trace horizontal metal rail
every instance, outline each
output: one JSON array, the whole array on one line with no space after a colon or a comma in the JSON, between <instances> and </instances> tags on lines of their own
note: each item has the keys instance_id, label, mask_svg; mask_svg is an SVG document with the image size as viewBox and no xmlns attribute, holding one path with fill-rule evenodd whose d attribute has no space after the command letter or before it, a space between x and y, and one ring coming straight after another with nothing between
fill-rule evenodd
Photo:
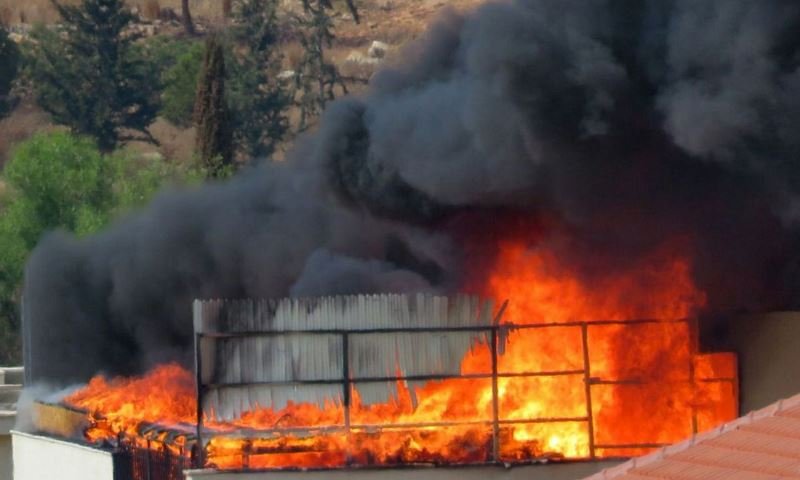
<instances>
[{"instance_id":1,"label":"horizontal metal rail","mask_svg":"<svg viewBox=\"0 0 800 480\"><path fill-rule=\"evenodd\" d=\"M351 385L368 383L418 381L489 379L493 378L492 374L463 374L421 375L374 377L356 377L346 382ZM684 384L691 385L695 383L715 383L733 382L737 380L732 378L681 380L661 380L657 381L650 379L618 379L606 380L593 377L589 379L589 385L651 385L655 383L662 385L677 385ZM315 385L335 385L344 383L341 379L324 380L318 379L316 380L296 380L276 381L204 384L204 388L210 390L228 388L240 388L254 386L292 386ZM542 377L575 376L583 374L583 370L566 370L562 371L512 373L498 373L496 378L531 378Z\"/></svg>"},{"instance_id":2,"label":"horizontal metal rail","mask_svg":"<svg viewBox=\"0 0 800 480\"><path fill-rule=\"evenodd\" d=\"M432 381L456 379L490 379L495 376L490 373L479 373L475 374L441 374L371 377L353 377L348 380L348 384L405 381ZM323 385L342 384L343 379L331 379L294 380L276 381L266 381L204 384L205 389L238 388L256 386L278 386ZM496 378L543 377L583 375L583 370L565 370L563 371L497 373Z\"/></svg>"},{"instance_id":3,"label":"horizontal metal rail","mask_svg":"<svg viewBox=\"0 0 800 480\"><path fill-rule=\"evenodd\" d=\"M321 433L344 433L348 427L342 424L320 426L290 427L278 427L267 429L256 429L252 428L238 429L234 432L229 432L217 430L212 427L204 429L203 433L212 434L216 437L225 438L258 438L258 435L265 435L295 433L307 433L312 434ZM492 418L484 420L463 420L453 421L373 424L365 424L353 423L349 426L350 430L368 430L372 431L416 429L437 427L490 426L495 422ZM521 419L498 419L497 423L501 425L516 425L550 423L566 423L589 422L589 417L542 417L544 418Z\"/></svg>"},{"instance_id":4,"label":"horizontal metal rail","mask_svg":"<svg viewBox=\"0 0 800 480\"><path fill-rule=\"evenodd\" d=\"M506 330L510 331L517 330L568 327L625 325L664 324L688 324L688 319L667 320L651 319L638 319L636 320L613 320L579 321L518 324L507 323L496 325L437 327L402 327L359 329L299 329L220 332L198 332L202 337L211 338L229 338L267 336L275 336L295 334L359 335L383 333L413 333L418 332L422 333L473 332L486 332Z\"/></svg>"}]
</instances>

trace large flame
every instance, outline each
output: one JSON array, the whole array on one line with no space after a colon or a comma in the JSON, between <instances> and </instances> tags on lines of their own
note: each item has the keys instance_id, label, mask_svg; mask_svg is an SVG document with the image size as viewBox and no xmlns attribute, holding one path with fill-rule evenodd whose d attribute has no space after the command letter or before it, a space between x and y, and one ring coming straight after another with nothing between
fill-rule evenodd
<instances>
[{"instance_id":1,"label":"large flame","mask_svg":"<svg viewBox=\"0 0 800 480\"><path fill-rule=\"evenodd\" d=\"M588 280L565 267L549 251L510 240L500 245L494 266L478 293L511 301L502 322L513 324L544 324L537 328L513 330L508 336L498 363L499 456L505 461L523 461L542 456L571 458L614 457L639 454L726 421L736 416L735 371L732 355L698 355L690 322L670 321L691 317L706 301L692 281L689 261L667 248L658 251L623 271ZM325 429L344 424L344 408L331 400L324 408L309 404L288 404L282 411L265 408L248 412L235 422L220 423L206 412L205 426L214 433L206 451L206 464L220 468L327 467L349 464L385 464L427 462L483 462L493 458L493 392L491 379L466 378L430 382L415 386L398 383L398 396L385 404L363 405L355 389L349 417L352 425L405 426L379 429ZM193 374L176 365L161 365L142 378L107 380L99 376L65 402L88 411L94 420L85 437L91 441L110 439L123 432L135 437L150 423L190 431L196 417ZM466 375L491 371L490 346L478 344L462 361L461 372ZM280 428L308 428L308 432L245 440L235 432ZM452 426L424 426L433 422L462 423ZM662 320L648 323L634 321L643 319Z\"/></svg>"}]
</instances>

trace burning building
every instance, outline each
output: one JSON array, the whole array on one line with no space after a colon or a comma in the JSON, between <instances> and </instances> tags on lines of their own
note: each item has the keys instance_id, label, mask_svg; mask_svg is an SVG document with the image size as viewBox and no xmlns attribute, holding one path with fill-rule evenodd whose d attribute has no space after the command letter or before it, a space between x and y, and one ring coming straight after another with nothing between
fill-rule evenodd
<instances>
[{"instance_id":1,"label":"burning building","mask_svg":"<svg viewBox=\"0 0 800 480\"><path fill-rule=\"evenodd\" d=\"M116 456L103 457L119 478L177 478L189 467L212 472L414 466L513 465L622 458L649 452L737 416L737 379L735 355L699 353L695 320L682 318L624 319L577 321L560 320L526 323L520 311L469 296L443 297L418 294L331 297L274 301L196 301L194 308L195 354L194 375L177 364L163 365L141 378L108 380L98 377L57 404L35 403L34 424L39 431L115 450Z\"/></svg>"},{"instance_id":2,"label":"burning building","mask_svg":"<svg viewBox=\"0 0 800 480\"><path fill-rule=\"evenodd\" d=\"M333 102L315 132L299 139L285 162L262 162L229 181L160 195L152 204L97 235L79 239L57 232L44 238L27 265L23 327L27 384L89 384L53 404L39 403L41 429L129 453L112 460L148 470L154 451L176 463L218 469L304 468L598 460L638 455L733 417L737 409L737 362L718 338L731 314L798 307L798 182L800 71L797 2L519 0L485 5L467 14L445 13L425 35L374 76L366 94ZM394 308L372 312L367 322L319 326L314 305L363 298L416 306L417 294L449 307L427 313L422 322L405 324ZM283 299L270 303L230 302L218 308L252 324L201 322L190 307L196 298ZM291 322L272 325L254 311L272 311L265 318L284 318L284 309L295 312ZM449 309L464 302L464 323L449 323ZM721 344L714 354L701 347Z\"/></svg>"}]
</instances>

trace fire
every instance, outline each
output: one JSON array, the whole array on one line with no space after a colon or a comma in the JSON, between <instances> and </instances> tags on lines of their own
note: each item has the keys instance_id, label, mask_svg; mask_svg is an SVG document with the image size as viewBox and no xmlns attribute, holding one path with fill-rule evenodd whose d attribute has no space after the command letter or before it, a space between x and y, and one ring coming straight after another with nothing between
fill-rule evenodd
<instances>
[{"instance_id":1,"label":"fire","mask_svg":"<svg viewBox=\"0 0 800 480\"><path fill-rule=\"evenodd\" d=\"M569 270L549 251L512 240L501 244L494 265L479 293L490 297L511 300L502 321L514 325L539 324L536 328L512 329L500 347L497 368L497 426L493 424L493 386L490 378L469 378L491 371L490 345L476 345L460 364L464 378L433 381L417 385L397 384L397 397L384 404L363 405L355 388L349 413L352 429L343 431L345 408L332 400L324 407L291 403L279 412L267 407L248 412L234 422L220 422L206 412L205 425L211 433L205 456L206 465L221 468L328 467L354 464L441 463L489 462L494 452L493 429L497 427L499 460L517 462L543 456L574 459L636 455L731 419L736 415L734 357L725 354L699 355L690 322L683 322L705 304L706 296L693 285L689 261L667 248L656 252L624 270L589 280ZM64 401L90 413L93 425L85 434L89 441L112 439L121 432L137 438L145 425L153 423L191 433L196 420L195 391L192 373L176 365L162 365L140 378L106 380L100 376ZM281 435L248 440L235 433L244 430L268 430L277 428L292 429Z\"/></svg>"},{"instance_id":2,"label":"fire","mask_svg":"<svg viewBox=\"0 0 800 480\"><path fill-rule=\"evenodd\" d=\"M137 435L142 423L153 423L166 420L167 424L190 424L196 421L196 411L193 399L195 394L194 379L190 372L175 364L158 366L146 376L139 378L115 378L110 381L101 376L94 377L84 388L67 397L67 403L96 413L104 420L86 432L87 440L96 441L108 438L110 433L123 433L133 436Z\"/></svg>"}]
</instances>

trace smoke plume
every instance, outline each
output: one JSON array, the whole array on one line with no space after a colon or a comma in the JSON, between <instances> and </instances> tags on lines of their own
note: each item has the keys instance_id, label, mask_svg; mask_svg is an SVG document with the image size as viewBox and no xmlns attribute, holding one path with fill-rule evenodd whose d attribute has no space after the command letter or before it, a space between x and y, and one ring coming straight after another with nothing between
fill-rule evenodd
<instances>
[{"instance_id":1,"label":"smoke plume","mask_svg":"<svg viewBox=\"0 0 800 480\"><path fill-rule=\"evenodd\" d=\"M218 297L271 297L390 291L457 291L468 282L467 273L484 260L468 238L493 239L532 219L547 227L541 237L582 275L602 275L657 248L666 239L680 239L692 259L696 283L708 293L710 310L721 312L796 307L800 290L798 227L800 204L800 6L795 0L733 1L655 0L520 0L487 4L466 15L447 11L393 63L376 74L364 96L339 100L326 111L317 133L300 140L287 161L254 166L228 182L161 194L148 208L122 219L102 234L79 240L58 231L44 238L28 263L25 294L26 361L35 380L81 381L98 372L131 374L168 359L187 360L192 340L191 299Z\"/></svg>"}]
</instances>

